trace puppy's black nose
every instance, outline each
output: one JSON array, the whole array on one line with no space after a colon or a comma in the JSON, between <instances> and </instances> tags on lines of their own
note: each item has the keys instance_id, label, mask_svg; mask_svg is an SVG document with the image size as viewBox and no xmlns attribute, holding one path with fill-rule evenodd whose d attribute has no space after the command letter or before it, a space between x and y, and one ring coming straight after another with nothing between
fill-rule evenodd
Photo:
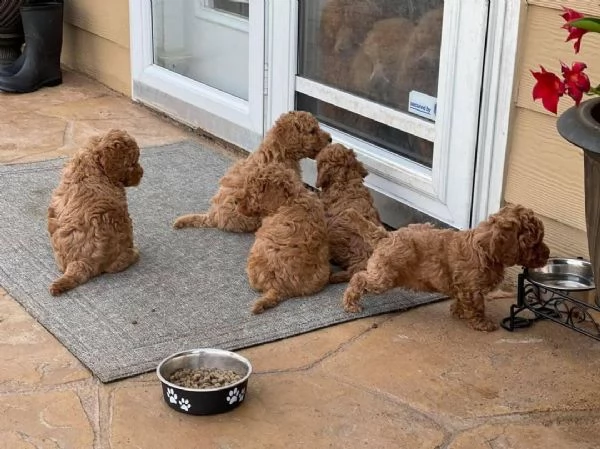
<instances>
[{"instance_id":1,"label":"puppy's black nose","mask_svg":"<svg viewBox=\"0 0 600 449\"><path fill-rule=\"evenodd\" d=\"M332 138L333 137L329 136L328 141L330 144L332 142Z\"/></svg>"}]
</instances>

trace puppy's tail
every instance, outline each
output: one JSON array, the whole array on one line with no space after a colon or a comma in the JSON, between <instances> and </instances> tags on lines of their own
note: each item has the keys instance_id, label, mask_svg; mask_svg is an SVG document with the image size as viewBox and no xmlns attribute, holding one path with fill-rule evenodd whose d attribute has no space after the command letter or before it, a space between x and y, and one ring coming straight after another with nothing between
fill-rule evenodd
<instances>
[{"instance_id":1,"label":"puppy's tail","mask_svg":"<svg viewBox=\"0 0 600 449\"><path fill-rule=\"evenodd\" d=\"M174 222L173 227L177 229L193 227L194 228L206 228L215 227L217 224L213 223L209 214L189 214L178 217Z\"/></svg>"},{"instance_id":2,"label":"puppy's tail","mask_svg":"<svg viewBox=\"0 0 600 449\"><path fill-rule=\"evenodd\" d=\"M266 309L275 307L278 303L285 299L284 295L282 295L274 289L268 289L253 305L252 310L252 314L258 314L263 313Z\"/></svg>"},{"instance_id":3,"label":"puppy's tail","mask_svg":"<svg viewBox=\"0 0 600 449\"><path fill-rule=\"evenodd\" d=\"M366 242L373 248L383 239L389 237L389 233L383 226L375 224L366 218L353 208L347 208L330 219L330 225L335 228L338 224L335 222L339 220L342 227L348 227L342 223L350 223L353 225L349 228L355 229Z\"/></svg>"},{"instance_id":4,"label":"puppy's tail","mask_svg":"<svg viewBox=\"0 0 600 449\"><path fill-rule=\"evenodd\" d=\"M75 261L67 264L64 274L51 284L49 290L53 296L57 296L86 282L94 275L94 271L90 265L81 261Z\"/></svg>"}]
</instances>

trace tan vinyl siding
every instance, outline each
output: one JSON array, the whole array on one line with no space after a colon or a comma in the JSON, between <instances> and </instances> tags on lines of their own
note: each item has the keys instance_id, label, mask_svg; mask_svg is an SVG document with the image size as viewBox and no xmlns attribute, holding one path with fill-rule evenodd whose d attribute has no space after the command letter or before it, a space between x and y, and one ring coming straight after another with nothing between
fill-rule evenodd
<instances>
[{"instance_id":1,"label":"tan vinyl siding","mask_svg":"<svg viewBox=\"0 0 600 449\"><path fill-rule=\"evenodd\" d=\"M114 89L127 95L131 95L131 77L129 43L129 9L128 1L122 0L73 0L65 2L65 14L64 37L62 61L65 66L87 74Z\"/></svg>"},{"instance_id":2,"label":"tan vinyl siding","mask_svg":"<svg viewBox=\"0 0 600 449\"><path fill-rule=\"evenodd\" d=\"M534 83L530 70L539 70L539 64L556 73L560 71L560 61L570 64L575 61L583 61L589 64L588 72L593 82L600 82L600 63L596 62L600 53L600 35L588 35L584 37L581 52L575 55L572 42L566 43L566 31L560 29L564 22L560 15L564 1L542 0L530 0L520 41L521 58L519 67L516 105L509 149L507 174L505 182L505 201L513 203L519 203L532 208L541 215L546 224L548 242L554 255L588 257L585 228L583 178L583 152L562 139L556 129L557 116L545 111L539 102L534 103L531 94ZM600 3L581 0L569 0L569 7L590 14L600 15ZM564 97L559 104L559 114L574 103Z\"/></svg>"}]
</instances>

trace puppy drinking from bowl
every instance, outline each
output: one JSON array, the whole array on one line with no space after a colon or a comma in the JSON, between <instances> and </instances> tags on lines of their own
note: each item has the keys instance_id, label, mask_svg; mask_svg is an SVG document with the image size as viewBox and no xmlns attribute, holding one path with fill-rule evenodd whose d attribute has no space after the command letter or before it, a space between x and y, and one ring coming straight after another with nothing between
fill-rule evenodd
<instances>
[{"instance_id":1,"label":"puppy drinking from bowl","mask_svg":"<svg viewBox=\"0 0 600 449\"><path fill-rule=\"evenodd\" d=\"M373 242L375 249L368 261L366 269L357 273L352 277L343 297L343 304L346 311L357 312L361 310L359 302L365 292L382 293L396 287L402 287L420 291L444 293L454 299L451 309L454 316L465 320L472 329L483 331L497 330L497 325L485 316L484 297L501 283L506 268L515 265L536 268L544 266L549 258L549 247L543 242L544 234L543 222L531 210L519 205L508 205L472 229L460 231L452 229L436 229L431 226L411 226L391 232L387 232L365 220L354 210L347 213L358 223L362 223L364 235Z\"/></svg>"}]
</instances>

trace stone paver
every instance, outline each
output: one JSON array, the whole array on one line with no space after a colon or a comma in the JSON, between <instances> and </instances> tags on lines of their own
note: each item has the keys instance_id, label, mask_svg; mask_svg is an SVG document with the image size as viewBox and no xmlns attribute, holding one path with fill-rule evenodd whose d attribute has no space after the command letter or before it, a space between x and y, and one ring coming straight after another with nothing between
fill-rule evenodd
<instances>
[{"instance_id":1,"label":"stone paver","mask_svg":"<svg viewBox=\"0 0 600 449\"><path fill-rule=\"evenodd\" d=\"M94 433L77 394L71 391L0 396L0 449L7 449L47 449L53 448L70 449L93 448Z\"/></svg>"},{"instance_id":2,"label":"stone paver","mask_svg":"<svg viewBox=\"0 0 600 449\"><path fill-rule=\"evenodd\" d=\"M65 72L63 78L64 82L60 87L51 89L42 89L32 93L24 95L20 94L9 94L0 92L0 110L3 120L10 116L14 113L35 112L47 107L94 98L107 95L117 99L118 94L106 87L84 76L71 72ZM35 136L31 135L28 137L34 140Z\"/></svg>"},{"instance_id":3,"label":"stone paver","mask_svg":"<svg viewBox=\"0 0 600 449\"><path fill-rule=\"evenodd\" d=\"M168 120L140 105L84 77L67 72L64 85L56 89L41 90L28 95L0 94L0 133L3 137L0 142L0 163L21 163L72 155L77 150L92 136L105 132L112 128L126 129L142 147L171 143L196 137L182 126L177 126Z\"/></svg>"},{"instance_id":4,"label":"stone paver","mask_svg":"<svg viewBox=\"0 0 600 449\"><path fill-rule=\"evenodd\" d=\"M254 376L249 384L247 400L237 409L227 414L209 417L194 417L179 414L163 404L159 385L114 390L112 402L113 407L112 446L125 449L139 447L150 449L164 447L164 441L157 441L147 429L159 428L168 429L170 447L181 449L218 447L247 449L262 448L342 448L346 449L370 447L377 448L392 447L418 449L434 448L443 442L444 433L436 424L400 405L389 401L384 397L361 390L309 372L290 374Z\"/></svg>"},{"instance_id":5,"label":"stone paver","mask_svg":"<svg viewBox=\"0 0 600 449\"><path fill-rule=\"evenodd\" d=\"M589 424L559 423L553 422L542 424L517 425L513 424L497 425L486 425L464 433L460 435L449 445L448 449L588 449L598 449L600 440L600 419L596 418L594 422Z\"/></svg>"},{"instance_id":6,"label":"stone paver","mask_svg":"<svg viewBox=\"0 0 600 449\"><path fill-rule=\"evenodd\" d=\"M369 331L376 325L385 319L379 317L365 319L330 327L325 331L312 332L276 342L243 350L239 352L252 361L254 371L259 373L265 372L289 371L306 369L338 350L349 342Z\"/></svg>"},{"instance_id":7,"label":"stone paver","mask_svg":"<svg viewBox=\"0 0 600 449\"><path fill-rule=\"evenodd\" d=\"M254 370L246 403L232 413L209 417L192 417L175 412L163 404L159 384L153 372L105 385L100 383L72 355L9 296L0 290L0 448L154 449L323 448L492 449L596 449L600 440L600 343L546 322L514 334L501 330L488 334L474 332L448 314L449 301L409 311L359 320L240 351L252 361ZM159 145L189 139L223 149L84 76L65 71L65 84L26 95L0 95L0 163L24 162L71 155L91 136L114 127L126 128L142 146ZM489 304L489 315L498 321L506 315L512 299L497 299ZM367 297L365 307L377 297Z\"/></svg>"},{"instance_id":8,"label":"stone paver","mask_svg":"<svg viewBox=\"0 0 600 449\"><path fill-rule=\"evenodd\" d=\"M32 158L41 159L49 158L44 154L53 152L64 145L64 136L67 122L58 118L44 116L34 112L20 112L14 113L0 121L0 134L2 138L0 142L0 163L26 162ZM35 139L32 138L32 129L35 130Z\"/></svg>"},{"instance_id":9,"label":"stone paver","mask_svg":"<svg viewBox=\"0 0 600 449\"><path fill-rule=\"evenodd\" d=\"M410 405L441 422L456 424L475 417L554 410L576 410L597 408L600 403L600 348L597 342L548 323L539 323L528 331L512 334L502 330L491 333L475 333L458 320L451 318L448 309L448 303L441 303L398 315L323 362L319 369L345 382L367 388L374 388ZM505 300L498 300L491 304L490 315L501 319L511 302Z\"/></svg>"},{"instance_id":10,"label":"stone paver","mask_svg":"<svg viewBox=\"0 0 600 449\"><path fill-rule=\"evenodd\" d=\"M59 385L89 378L91 374L68 351L11 298L1 291L0 296L0 394L4 392L11 392L49 385Z\"/></svg>"}]
</instances>

